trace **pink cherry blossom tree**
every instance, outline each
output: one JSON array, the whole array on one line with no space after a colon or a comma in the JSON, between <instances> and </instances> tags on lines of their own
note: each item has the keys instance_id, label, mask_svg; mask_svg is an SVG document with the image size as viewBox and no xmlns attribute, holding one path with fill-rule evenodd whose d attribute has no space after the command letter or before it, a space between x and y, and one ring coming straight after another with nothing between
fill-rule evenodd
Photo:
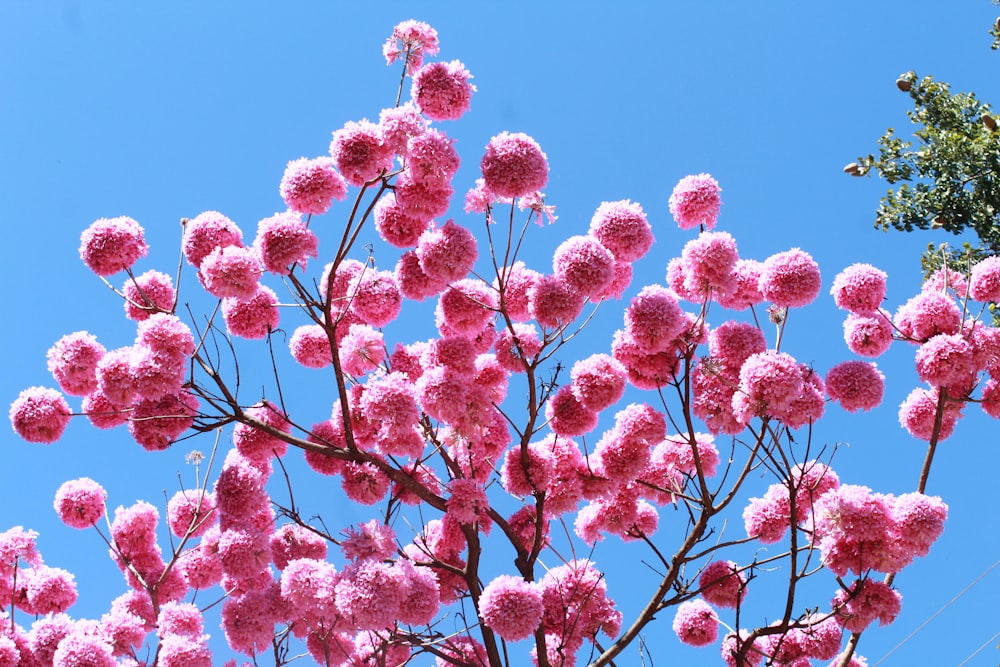
<instances>
[{"instance_id":1,"label":"pink cherry blossom tree","mask_svg":"<svg viewBox=\"0 0 1000 667\"><path fill-rule=\"evenodd\" d=\"M951 435L970 402L1000 418L1000 333L982 313L1000 297L1000 262L987 258L964 276L940 276L891 315L885 306L886 273L858 263L837 274L830 293L846 315L846 359L829 369L815 369L781 349L786 329L806 325L807 307L824 291L820 266L800 247L760 259L742 258L721 212L721 185L708 174L687 176L668 197L669 212L691 238L683 248L665 251L663 284L631 286L632 264L649 252L655 239L642 205L628 200L601 203L585 234L567 234L547 266L528 267L524 258L535 224L555 223L554 207L542 194L550 176L546 153L528 134L499 132L484 147L477 183L454 184L460 158L442 123L462 118L477 92L460 61L425 61L441 51L437 34L428 24L408 20L396 26L382 51L402 69L396 106L333 130L328 155L291 161L277 188L288 209L262 218L252 241L224 214L210 210L185 221L179 249L196 278L136 266L149 252L140 223L128 217L97 220L81 236L80 257L118 295L137 332L133 345L109 350L86 330L64 335L48 353L48 368L58 388L30 387L9 407L12 427L27 442L54 443L72 419L85 417L98 429L127 428L139 446L155 453L191 436L204 440L212 453L194 488L181 488L162 506L143 501L116 508L95 479L70 479L56 492L54 507L66 526L99 532L123 576L122 592L101 619L73 619L74 575L45 565L33 532L18 526L0 533L0 665L213 665L200 590L220 601L224 641L255 664L288 665L300 652L324 666L428 664L500 667L529 659L541 667L612 664L658 620L687 645L708 647L726 665L860 665L857 647L874 622L891 623L902 606L896 576L931 549L948 516L945 502L926 493L937 444ZM928 446L913 492L895 496L839 480L834 453L813 440L826 410L867 411L881 404L886 378L872 360L893 345L911 345L920 381L898 411L901 426ZM331 525L336 507L300 508L284 461L300 455L315 474L333 479L369 519L350 526ZM648 567L645 601L634 608L615 601L625 581L606 567L599 542L621 541ZM282 368L310 368L331 409L319 417L285 402ZM594 317L623 318L607 344L563 365L575 339ZM274 373L263 395L248 400L237 362L247 353L266 358ZM436 335L417 341L407 326L415 302L431 301ZM196 317L178 307L182 295L202 291L209 309ZM457 186L466 188L463 222L448 218ZM385 242L366 251L357 240L368 226ZM805 579L819 580L829 593L817 600L802 590ZM764 476L769 484L757 498L751 480ZM742 514L741 530L726 524ZM123 272L121 288L107 281Z\"/></svg>"}]
</instances>

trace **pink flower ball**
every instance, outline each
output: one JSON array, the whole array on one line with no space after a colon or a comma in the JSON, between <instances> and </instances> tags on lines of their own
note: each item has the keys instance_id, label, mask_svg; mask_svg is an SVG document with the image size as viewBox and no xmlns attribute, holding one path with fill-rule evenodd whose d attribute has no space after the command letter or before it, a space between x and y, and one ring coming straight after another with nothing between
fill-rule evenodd
<instances>
[{"instance_id":1,"label":"pink flower ball","mask_svg":"<svg viewBox=\"0 0 1000 667\"><path fill-rule=\"evenodd\" d=\"M801 395L803 388L802 376L797 362L788 354L768 350L764 352L751 355L740 369L738 389L733 399L733 406L736 416L745 423L755 416L781 418L786 415L793 402Z\"/></svg>"},{"instance_id":2,"label":"pink flower ball","mask_svg":"<svg viewBox=\"0 0 1000 667\"><path fill-rule=\"evenodd\" d=\"M338 169L349 184L358 187L379 176L382 172L391 170L393 166L393 150L383 143L380 127L365 119L358 122L350 121L341 129L334 132L330 147L330 152Z\"/></svg>"},{"instance_id":3,"label":"pink flower ball","mask_svg":"<svg viewBox=\"0 0 1000 667\"><path fill-rule=\"evenodd\" d=\"M763 269L763 263L753 259L739 259L733 269L733 275L735 287L731 293L721 293L717 295L717 301L724 308L737 311L743 311L762 302L764 298L759 288L760 275Z\"/></svg>"},{"instance_id":4,"label":"pink flower ball","mask_svg":"<svg viewBox=\"0 0 1000 667\"><path fill-rule=\"evenodd\" d=\"M707 602L720 607L737 608L746 596L746 578L742 575L734 562L718 560L711 563L704 568L699 579L699 585L702 595Z\"/></svg>"},{"instance_id":5,"label":"pink flower ball","mask_svg":"<svg viewBox=\"0 0 1000 667\"><path fill-rule=\"evenodd\" d=\"M189 220L183 221L184 229L182 241L182 249L189 262L199 269L205 257L217 247L236 246L243 246L242 233L238 226L226 216L215 211L207 211Z\"/></svg>"},{"instance_id":6,"label":"pink flower ball","mask_svg":"<svg viewBox=\"0 0 1000 667\"><path fill-rule=\"evenodd\" d=\"M612 344L612 356L625 366L629 383L640 389L656 390L673 381L679 365L679 359L674 349L648 354L644 353L627 330L619 330L614 333Z\"/></svg>"},{"instance_id":7,"label":"pink flower ball","mask_svg":"<svg viewBox=\"0 0 1000 667\"><path fill-rule=\"evenodd\" d=\"M596 354L575 362L571 370L571 390L581 405L590 410L599 412L618 402L623 396L627 380L627 370L618 360L606 354Z\"/></svg>"},{"instance_id":8,"label":"pink flower ball","mask_svg":"<svg viewBox=\"0 0 1000 667\"><path fill-rule=\"evenodd\" d=\"M407 580L404 573L399 568L374 560L365 560L349 566L345 569L335 587L336 608L360 630L380 630L392 627L397 617L401 605L407 594Z\"/></svg>"},{"instance_id":9,"label":"pink flower ball","mask_svg":"<svg viewBox=\"0 0 1000 667\"><path fill-rule=\"evenodd\" d=\"M436 62L421 67L413 76L411 96L424 115L433 120L456 120L469 110L472 93L477 90L470 82L472 76L463 64L457 60L446 62Z\"/></svg>"},{"instance_id":10,"label":"pink flower ball","mask_svg":"<svg viewBox=\"0 0 1000 667\"><path fill-rule=\"evenodd\" d=\"M553 269L555 276L574 291L592 300L598 300L615 278L614 265L615 259L611 252L602 245L595 238L587 236L573 236L561 243L554 253L553 260Z\"/></svg>"},{"instance_id":11,"label":"pink flower ball","mask_svg":"<svg viewBox=\"0 0 1000 667\"><path fill-rule=\"evenodd\" d=\"M650 285L643 288L626 309L624 318L626 329L632 340L643 353L650 354L667 350L673 346L675 340L687 327L687 320L679 305L675 294L664 287L657 285Z\"/></svg>"},{"instance_id":12,"label":"pink flower ball","mask_svg":"<svg viewBox=\"0 0 1000 667\"><path fill-rule=\"evenodd\" d=\"M136 261L148 254L148 248L144 236L144 229L133 219L125 216L110 219L102 218L94 222L82 233L79 254L86 266L99 276L105 277L132 267Z\"/></svg>"},{"instance_id":13,"label":"pink flower ball","mask_svg":"<svg viewBox=\"0 0 1000 667\"><path fill-rule=\"evenodd\" d=\"M844 338L849 349L856 354L872 358L879 356L887 350L892 343L894 330L892 323L883 310L873 316L851 314L844 320Z\"/></svg>"},{"instance_id":14,"label":"pink flower ball","mask_svg":"<svg viewBox=\"0 0 1000 667\"><path fill-rule=\"evenodd\" d=\"M833 367L828 373L825 379L827 395L832 399L840 402L841 406L849 412L866 411L878 406L884 396L885 377L874 363L854 360L843 362Z\"/></svg>"},{"instance_id":15,"label":"pink flower ball","mask_svg":"<svg viewBox=\"0 0 1000 667\"><path fill-rule=\"evenodd\" d=\"M285 524L275 531L270 538L270 545L274 564L279 570L283 570L293 561L299 559L324 560L327 555L327 541L310 530L296 524Z\"/></svg>"},{"instance_id":16,"label":"pink flower ball","mask_svg":"<svg viewBox=\"0 0 1000 667\"><path fill-rule=\"evenodd\" d=\"M811 303L819 294L821 287L821 277L818 265L809 254L795 247L794 249L773 255L765 260L760 279L759 287L765 299L780 307L800 307Z\"/></svg>"},{"instance_id":17,"label":"pink flower ball","mask_svg":"<svg viewBox=\"0 0 1000 667\"><path fill-rule=\"evenodd\" d=\"M871 315L877 312L885 296L887 274L873 266L869 264L858 263L847 267L836 276L831 289L836 305L853 313L864 315Z\"/></svg>"},{"instance_id":18,"label":"pink flower ball","mask_svg":"<svg viewBox=\"0 0 1000 667\"><path fill-rule=\"evenodd\" d=\"M47 352L47 361L48 369L63 391L73 396L84 396L94 391L97 387L96 369L98 363L106 351L93 335L83 330L62 336Z\"/></svg>"},{"instance_id":19,"label":"pink flower ball","mask_svg":"<svg viewBox=\"0 0 1000 667\"><path fill-rule=\"evenodd\" d=\"M419 258L416 252L412 250L402 254L394 270L401 294L404 298L419 301L438 295L447 287L447 282L432 278L426 274L421 266Z\"/></svg>"},{"instance_id":20,"label":"pink flower ball","mask_svg":"<svg viewBox=\"0 0 1000 667\"><path fill-rule=\"evenodd\" d=\"M496 294L490 287L475 279L463 279L452 284L440 297L436 311L437 322L439 329L446 328L460 335L469 337L478 335L494 317L496 306Z\"/></svg>"},{"instance_id":21,"label":"pink flower ball","mask_svg":"<svg viewBox=\"0 0 1000 667\"><path fill-rule=\"evenodd\" d=\"M529 311L540 326L549 329L556 329L567 326L573 322L581 313L586 302L585 296L574 290L554 275L543 275L528 292L528 299Z\"/></svg>"},{"instance_id":22,"label":"pink flower ball","mask_svg":"<svg viewBox=\"0 0 1000 667\"><path fill-rule=\"evenodd\" d=\"M279 186L280 195L290 209L303 214L325 214L329 209L333 200L342 201L347 195L347 185L343 177L337 172L332 157L323 157L308 159L303 157L289 162Z\"/></svg>"},{"instance_id":23,"label":"pink flower ball","mask_svg":"<svg viewBox=\"0 0 1000 667\"><path fill-rule=\"evenodd\" d=\"M409 138L406 149L407 158L407 167L414 179L419 181L430 180L450 180L458 170L460 163L460 158L454 147L454 140L434 128Z\"/></svg>"},{"instance_id":24,"label":"pink flower ball","mask_svg":"<svg viewBox=\"0 0 1000 667\"><path fill-rule=\"evenodd\" d=\"M503 132L490 139L481 163L485 187L496 196L512 198L521 197L542 189L548 181L548 159L535 140L525 134Z\"/></svg>"},{"instance_id":25,"label":"pink flower ball","mask_svg":"<svg viewBox=\"0 0 1000 667\"><path fill-rule=\"evenodd\" d=\"M384 361L386 352L382 333L369 325L361 324L352 324L339 345L341 363L344 371L355 376L361 376L373 370Z\"/></svg>"},{"instance_id":26,"label":"pink flower ball","mask_svg":"<svg viewBox=\"0 0 1000 667\"><path fill-rule=\"evenodd\" d=\"M128 279L121 289L125 297L124 305L126 317L135 321L141 321L158 312L172 312L176 294L170 276L155 270L149 270L132 280Z\"/></svg>"},{"instance_id":27,"label":"pink flower ball","mask_svg":"<svg viewBox=\"0 0 1000 667\"><path fill-rule=\"evenodd\" d=\"M480 612L485 623L506 641L519 641L530 637L541 623L544 607L538 584L525 581L521 578L508 575L500 575L484 587L480 599Z\"/></svg>"},{"instance_id":28,"label":"pink flower ball","mask_svg":"<svg viewBox=\"0 0 1000 667\"><path fill-rule=\"evenodd\" d=\"M982 390L980 398L980 404L983 410L990 416L1000 420L1000 382L991 378L985 385Z\"/></svg>"},{"instance_id":29,"label":"pink flower ball","mask_svg":"<svg viewBox=\"0 0 1000 667\"><path fill-rule=\"evenodd\" d=\"M604 202L599 206L590 223L589 233L614 255L615 260L622 262L633 262L646 255L654 240L650 226L640 204L629 200L612 202Z\"/></svg>"},{"instance_id":30,"label":"pink flower ball","mask_svg":"<svg viewBox=\"0 0 1000 667\"><path fill-rule=\"evenodd\" d=\"M289 210L261 220L258 225L257 235L253 245L258 254L265 270L278 275L289 275L291 266L296 265L304 269L309 257L318 258L318 239L302 220L299 213Z\"/></svg>"},{"instance_id":31,"label":"pink flower ball","mask_svg":"<svg viewBox=\"0 0 1000 667\"><path fill-rule=\"evenodd\" d=\"M294 331L289 344L292 356L300 364L309 368L323 368L332 364L332 355L329 337L322 325L313 324L300 326Z\"/></svg>"},{"instance_id":32,"label":"pink flower ball","mask_svg":"<svg viewBox=\"0 0 1000 667\"><path fill-rule=\"evenodd\" d=\"M669 199L669 209L681 229L690 229L702 225L709 231L715 226L721 208L721 189L716 180L708 174L703 174L685 176L676 185Z\"/></svg>"},{"instance_id":33,"label":"pink flower ball","mask_svg":"<svg viewBox=\"0 0 1000 667\"><path fill-rule=\"evenodd\" d=\"M259 281L263 273L260 256L253 248L238 246L226 246L216 248L205 257L198 274L206 290L215 297L222 298L230 297L243 300L251 298L258 288Z\"/></svg>"},{"instance_id":34,"label":"pink flower ball","mask_svg":"<svg viewBox=\"0 0 1000 667\"><path fill-rule=\"evenodd\" d=\"M112 403L100 390L96 390L83 398L81 410L95 427L102 429L109 429L126 423L129 415L129 409Z\"/></svg>"},{"instance_id":35,"label":"pink flower ball","mask_svg":"<svg viewBox=\"0 0 1000 667\"><path fill-rule=\"evenodd\" d=\"M200 489L196 490L189 489L176 492L168 503L167 510L167 523L174 535L182 538L186 536L199 537L205 534L209 528L216 524L217 519L215 499L213 494L204 492Z\"/></svg>"},{"instance_id":36,"label":"pink flower ball","mask_svg":"<svg viewBox=\"0 0 1000 667\"><path fill-rule=\"evenodd\" d=\"M138 324L137 328L136 345L146 347L157 353L177 357L189 357L195 352L195 341L189 327L176 316L168 313L156 313Z\"/></svg>"},{"instance_id":37,"label":"pink flower ball","mask_svg":"<svg viewBox=\"0 0 1000 667\"><path fill-rule=\"evenodd\" d=\"M969 294L974 300L982 302L1000 302L1000 257L990 256L978 262L972 269L969 285Z\"/></svg>"},{"instance_id":38,"label":"pink flower ball","mask_svg":"<svg viewBox=\"0 0 1000 667\"><path fill-rule=\"evenodd\" d=\"M525 266L523 262L516 262L513 266L506 267L502 270L500 282L496 285L498 292L502 292L501 302L509 318L515 322L525 322L532 319L529 307L529 293L541 278L541 274Z\"/></svg>"},{"instance_id":39,"label":"pink flower ball","mask_svg":"<svg viewBox=\"0 0 1000 667\"><path fill-rule=\"evenodd\" d=\"M939 394L939 388L928 389L915 388L899 407L899 422L913 437L926 441L930 441L933 435ZM943 440L951 435L960 415L959 410L946 406L944 412L938 439Z\"/></svg>"},{"instance_id":40,"label":"pink flower ball","mask_svg":"<svg viewBox=\"0 0 1000 667\"><path fill-rule=\"evenodd\" d=\"M501 331L495 344L496 359L504 370L516 373L522 373L526 371L526 366L542 350L542 343L533 324L514 323L514 328Z\"/></svg>"},{"instance_id":41,"label":"pink flower ball","mask_svg":"<svg viewBox=\"0 0 1000 667\"><path fill-rule=\"evenodd\" d=\"M399 205L394 195L388 194L378 200L373 211L374 224L377 232L384 241L397 248L411 248L417 246L420 236L427 230L427 221L422 218L413 217Z\"/></svg>"},{"instance_id":42,"label":"pink flower ball","mask_svg":"<svg viewBox=\"0 0 1000 667\"><path fill-rule=\"evenodd\" d=\"M976 371L974 360L974 352L972 344L962 336L957 334L938 334L933 336L918 348L915 359L917 372L921 380L935 386L948 387L965 383Z\"/></svg>"},{"instance_id":43,"label":"pink flower ball","mask_svg":"<svg viewBox=\"0 0 1000 667\"><path fill-rule=\"evenodd\" d=\"M679 604L673 623L673 628L681 642L691 646L706 646L715 642L718 636L719 618L710 605L700 598L696 598Z\"/></svg>"},{"instance_id":44,"label":"pink flower ball","mask_svg":"<svg viewBox=\"0 0 1000 667\"><path fill-rule=\"evenodd\" d=\"M278 298L274 291L263 285L259 285L256 291L248 300L239 300L231 297L223 299L222 306L222 313L229 332L234 335L249 339L261 339L267 336L269 332L277 328L280 320L280 314L277 306Z\"/></svg>"},{"instance_id":45,"label":"pink flower ball","mask_svg":"<svg viewBox=\"0 0 1000 667\"><path fill-rule=\"evenodd\" d=\"M379 121L384 144L396 154L405 155L409 139L425 132L429 124L428 120L421 115L411 100L399 106L385 108L380 112Z\"/></svg>"},{"instance_id":46,"label":"pink flower ball","mask_svg":"<svg viewBox=\"0 0 1000 667\"><path fill-rule=\"evenodd\" d=\"M944 523L948 515L948 506L938 497L929 496L916 492L899 495L893 500L892 516L903 547L915 556L926 556L931 546L944 531Z\"/></svg>"},{"instance_id":47,"label":"pink flower ball","mask_svg":"<svg viewBox=\"0 0 1000 667\"><path fill-rule=\"evenodd\" d=\"M553 432L560 436L567 437L575 437L591 431L598 425L598 413L585 407L573 394L571 386L562 386L549 400L546 405L546 416L549 421L549 426Z\"/></svg>"},{"instance_id":48,"label":"pink flower ball","mask_svg":"<svg viewBox=\"0 0 1000 667\"><path fill-rule=\"evenodd\" d=\"M68 526L79 529L88 528L97 522L105 513L105 503L107 495L103 487L92 479L86 477L64 482L56 492L54 503L55 509L61 520Z\"/></svg>"},{"instance_id":49,"label":"pink flower ball","mask_svg":"<svg viewBox=\"0 0 1000 667\"><path fill-rule=\"evenodd\" d=\"M159 451L167 449L185 431L192 426L199 404L198 399L188 391L184 390L174 394L169 394L155 400L144 399L135 404L128 423L130 433L139 445L148 451Z\"/></svg>"},{"instance_id":50,"label":"pink flower ball","mask_svg":"<svg viewBox=\"0 0 1000 667\"><path fill-rule=\"evenodd\" d=\"M734 269L739 258L735 240L728 232L704 232L697 237L687 242L683 248L681 257L685 292L690 295L697 295L701 301L710 295L724 295L732 293L736 287Z\"/></svg>"},{"instance_id":51,"label":"pink flower ball","mask_svg":"<svg viewBox=\"0 0 1000 667\"><path fill-rule=\"evenodd\" d=\"M894 320L901 334L915 341L922 342L939 333L952 334L958 333L963 320L962 313L952 298L941 292L922 292L914 297L898 308Z\"/></svg>"},{"instance_id":52,"label":"pink flower ball","mask_svg":"<svg viewBox=\"0 0 1000 667\"><path fill-rule=\"evenodd\" d=\"M453 220L448 220L443 227L428 229L421 234L417 244L416 253L425 274L435 281L449 283L464 279L472 269L478 257L477 243L473 234L466 228L456 224Z\"/></svg>"},{"instance_id":53,"label":"pink flower ball","mask_svg":"<svg viewBox=\"0 0 1000 667\"><path fill-rule=\"evenodd\" d=\"M383 47L383 54L386 59L386 64L391 65L401 56L406 59L407 72L411 74L421 67L425 55L436 55L439 51L439 44L437 32L429 24L411 19L402 22L396 25Z\"/></svg>"},{"instance_id":54,"label":"pink flower ball","mask_svg":"<svg viewBox=\"0 0 1000 667\"><path fill-rule=\"evenodd\" d=\"M836 612L835 618L840 625L852 633L861 633L877 618L882 626L892 623L899 614L901 607L901 594L884 582L873 579L858 579L848 590L840 589L831 602L831 606Z\"/></svg>"},{"instance_id":55,"label":"pink flower ball","mask_svg":"<svg viewBox=\"0 0 1000 667\"><path fill-rule=\"evenodd\" d=\"M359 317L362 322L377 327L383 327L395 319L401 310L402 300L400 289L393 272L386 271L367 270L361 273L348 290L352 297L350 304L351 311Z\"/></svg>"},{"instance_id":56,"label":"pink flower ball","mask_svg":"<svg viewBox=\"0 0 1000 667\"><path fill-rule=\"evenodd\" d=\"M405 214L411 217L429 222L433 218L445 215L449 209L454 190L449 180L438 180L430 179L418 180L409 171L404 171L397 177L394 192L398 204Z\"/></svg>"},{"instance_id":57,"label":"pink flower ball","mask_svg":"<svg viewBox=\"0 0 1000 667\"><path fill-rule=\"evenodd\" d=\"M749 323L730 320L720 325L709 333L709 351L712 358L717 360L730 369L738 371L751 355L766 352L767 344L764 334L755 326Z\"/></svg>"},{"instance_id":58,"label":"pink flower ball","mask_svg":"<svg viewBox=\"0 0 1000 667\"><path fill-rule=\"evenodd\" d=\"M9 416L14 431L23 439L29 442L51 444L60 438L71 418L71 409L61 393L53 389L35 386L22 391L10 407Z\"/></svg>"}]
</instances>

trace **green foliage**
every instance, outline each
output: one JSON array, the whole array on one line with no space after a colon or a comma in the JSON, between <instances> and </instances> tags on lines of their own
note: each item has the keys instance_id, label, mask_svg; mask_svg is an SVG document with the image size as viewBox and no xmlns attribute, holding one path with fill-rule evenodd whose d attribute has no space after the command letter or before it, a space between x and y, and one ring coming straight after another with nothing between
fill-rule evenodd
<instances>
[{"instance_id":1,"label":"green foliage","mask_svg":"<svg viewBox=\"0 0 1000 667\"><path fill-rule=\"evenodd\" d=\"M919 79L914 72L906 72L897 81L897 87L910 95L915 107L907 114L914 126L913 140L900 138L891 127L879 140L879 157L870 155L845 168L848 173L862 175L875 171L893 187L881 201L874 226L883 230L943 229L957 235L971 229L979 238L979 247L951 251L956 266L968 267L969 251L979 256L1000 254L1000 135L996 116L991 114L989 105L978 100L973 93L952 93L947 84L926 77ZM925 272L934 258L935 250L924 257Z\"/></svg>"}]
</instances>

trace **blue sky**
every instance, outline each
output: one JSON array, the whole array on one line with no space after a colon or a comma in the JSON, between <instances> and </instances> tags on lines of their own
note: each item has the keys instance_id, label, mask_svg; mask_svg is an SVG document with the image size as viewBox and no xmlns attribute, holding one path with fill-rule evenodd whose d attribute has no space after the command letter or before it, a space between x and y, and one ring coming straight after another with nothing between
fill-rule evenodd
<instances>
[{"instance_id":1,"label":"blue sky","mask_svg":"<svg viewBox=\"0 0 1000 667\"><path fill-rule=\"evenodd\" d=\"M79 233L96 218L130 215L144 225L152 251L141 267L173 272L179 252L180 218L221 210L252 234L256 221L284 208L277 188L287 160L326 153L332 131L392 104L399 72L384 65L380 47L394 24L411 17L431 23L440 33L442 60L462 59L478 87L469 115L441 127L455 138L464 163L454 185L460 192L473 184L482 147L501 130L528 132L550 157L549 201L557 206L558 223L534 232L534 268L548 269L552 249L567 236L583 232L600 202L629 198L644 205L658 242L637 267L633 290L656 281L690 235L676 228L666 207L671 188L683 175L710 171L724 188L720 228L735 235L742 256L760 259L795 246L811 252L824 271L822 298L790 322L784 350L824 371L850 354L840 336L841 317L827 293L834 274L852 262L871 262L888 271L891 310L919 289L919 255L928 243L952 240L943 235L878 233L870 225L886 183L843 176L841 166L875 149L875 139L890 125L905 130L909 99L894 87L896 76L910 68L995 100L997 59L986 35L998 9L985 0L923 1L628 3L383 3L377 6L313 1L217 3L7 2L0 5L0 191L6 233L0 265L7 319L0 331L0 396L9 403L24 386L53 383L45 368L45 351L63 334L87 328L110 348L130 343L135 331L121 316L121 304L78 259ZM157 503L194 475L183 455L211 444L189 440L158 456L145 453L123 432L99 432L78 419L55 446L30 445L0 430L7 482L0 484L0 530L18 524L38 530L46 562L75 571L82 597L73 614L97 617L124 587L97 537L64 527L50 508L54 491L66 479L89 475L107 487L112 507L142 498ZM955 434L940 447L928 490L949 502L952 517L932 553L896 578L905 602L894 625L866 633L859 650L874 664L1000 558L993 462L998 425L971 405ZM924 448L897 425L896 407L916 383L911 350L899 348L878 361L890 381L882 408L851 419L833 405L814 435L823 444L841 443L834 465L842 480L897 494L914 489ZM954 664L990 644L965 665L997 664L997 622L991 610L1000 591L1000 573L993 571L880 664ZM671 634L667 617L649 634L657 665L683 659L692 664L717 664L716 650L685 651ZM622 303L610 303L567 355L609 350L610 333L621 325ZM333 526L365 518L347 506L323 506L325 490L301 476L305 497ZM609 588L625 608L641 599L646 580L609 573ZM605 542L594 557L601 564L634 557ZM431 323L415 314L407 325L427 338ZM826 580L812 605L827 605L834 587ZM389 268L396 258L383 244L375 258ZM457 198L450 214L470 226ZM306 375L292 393L308 397ZM640 664L634 652L619 664Z\"/></svg>"}]
</instances>

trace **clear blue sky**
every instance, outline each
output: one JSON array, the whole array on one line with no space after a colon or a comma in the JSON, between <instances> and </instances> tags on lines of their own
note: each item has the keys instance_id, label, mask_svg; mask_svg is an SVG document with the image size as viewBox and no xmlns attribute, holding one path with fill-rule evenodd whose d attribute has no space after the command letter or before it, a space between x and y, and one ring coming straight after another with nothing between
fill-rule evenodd
<instances>
[{"instance_id":1,"label":"clear blue sky","mask_svg":"<svg viewBox=\"0 0 1000 667\"><path fill-rule=\"evenodd\" d=\"M380 47L394 24L409 17L427 21L439 31L442 60L462 59L479 89L464 120L441 125L457 142L464 163L455 183L460 192L473 184L482 147L498 131L523 131L536 138L548 155L552 171L547 193L560 219L535 235L535 268L547 270L552 249L566 236L583 232L599 202L628 198L643 203L658 242L636 268L634 288L663 280L664 266L690 236L675 227L666 206L675 181L688 173L711 172L725 189L720 227L736 236L742 256L760 259L795 246L811 251L824 272L821 300L791 321L785 350L822 370L851 356L840 336L840 317L827 293L834 274L852 262L869 261L889 271L889 306L894 309L919 287L919 252L945 236L881 234L870 226L885 183L843 176L841 166L875 149L875 139L889 126L905 129L909 99L893 86L897 75L911 68L996 101L999 54L990 52L988 30L998 10L986 0L810 3L802 2L598 3L345 3L323 2L118 3L61 1L0 3L0 200L6 233L0 248L6 318L0 333L0 396L6 406L24 386L54 384L45 369L45 352L63 333L89 329L110 348L130 343L135 331L121 316L121 304L78 259L79 233L96 218L130 215L144 225L153 251L140 266L173 272L179 251L179 218L221 210L252 234L256 221L284 208L277 188L287 160L326 153L332 131L392 104L399 72L384 65ZM183 455L211 444L189 440L158 456L144 453L124 431L100 432L78 419L53 446L29 445L0 428L5 477L0 486L0 531L17 524L38 530L46 563L75 571L81 594L74 616L98 617L125 587L96 535L63 527L50 507L55 489L66 479L89 475L106 486L112 507L142 498L157 503L193 474ZM1000 426L971 405L956 432L940 449L928 488L952 507L946 531L929 555L896 578L905 600L895 625L867 632L859 649L871 666L1000 558L1000 502L993 463ZM833 405L814 436L824 444L842 443L834 465L843 481L901 494L914 488L925 448L897 426L897 406L916 383L911 350L897 349L879 361L890 383L881 409L849 420ZM881 665L956 665L994 638L968 665L995 665L1000 572L994 570ZM669 631L669 614L648 634L657 664L717 664L716 650L685 651ZM608 587L627 613L656 579L635 568L608 572ZM621 325L621 303L603 308L576 356L609 349L609 333ZM323 506L324 487L310 487L302 474L304 503L335 527L363 518L348 507ZM605 542L594 557L602 565L629 557ZM810 605L827 606L835 588L827 579ZM391 267L396 257L382 245L376 259ZM618 664L640 664L634 651ZM451 214L464 218L457 198Z\"/></svg>"}]
</instances>

